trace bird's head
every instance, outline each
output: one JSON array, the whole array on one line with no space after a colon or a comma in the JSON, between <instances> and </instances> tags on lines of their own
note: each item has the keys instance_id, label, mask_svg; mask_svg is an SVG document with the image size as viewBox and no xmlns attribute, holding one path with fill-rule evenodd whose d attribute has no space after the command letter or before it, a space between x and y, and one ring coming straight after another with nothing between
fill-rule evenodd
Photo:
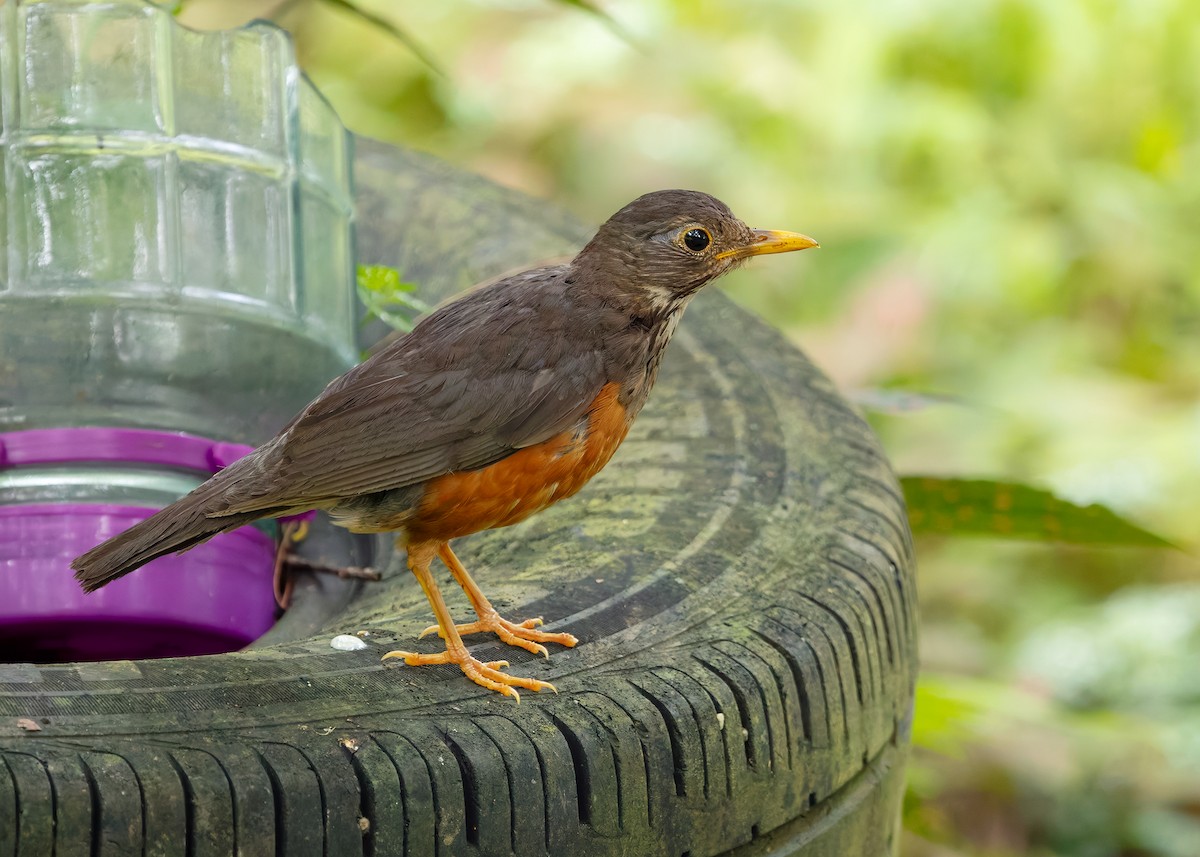
<instances>
[{"instance_id":1,"label":"bird's head","mask_svg":"<svg viewBox=\"0 0 1200 857\"><path fill-rule=\"evenodd\" d=\"M604 278L612 287L643 297L661 308L684 303L708 282L728 272L752 256L818 247L817 241L799 233L752 229L735 216L724 203L705 193L686 190L663 190L642 195L612 216L572 263L579 275Z\"/></svg>"}]
</instances>

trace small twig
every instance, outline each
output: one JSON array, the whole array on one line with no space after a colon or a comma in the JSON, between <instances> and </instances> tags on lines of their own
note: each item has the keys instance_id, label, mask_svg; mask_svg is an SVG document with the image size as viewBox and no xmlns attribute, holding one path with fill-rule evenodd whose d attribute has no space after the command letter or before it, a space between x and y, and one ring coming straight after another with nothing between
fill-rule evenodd
<instances>
[{"instance_id":1,"label":"small twig","mask_svg":"<svg viewBox=\"0 0 1200 857\"><path fill-rule=\"evenodd\" d=\"M312 561L295 555L288 555L284 561L289 569L304 570L335 575L343 579L357 579L375 582L383 580L380 571L367 567L340 566Z\"/></svg>"},{"instance_id":2,"label":"small twig","mask_svg":"<svg viewBox=\"0 0 1200 857\"><path fill-rule=\"evenodd\" d=\"M294 584L294 579L287 561L290 556L288 551L292 544L305 536L308 530L307 521L289 521L280 525L280 538L274 559L273 590L276 602L280 609L285 610L289 607Z\"/></svg>"},{"instance_id":3,"label":"small twig","mask_svg":"<svg viewBox=\"0 0 1200 857\"><path fill-rule=\"evenodd\" d=\"M612 16L597 3L592 0L558 0L563 5L575 7L594 16L608 26L611 31L620 38L636 48L642 49L633 35Z\"/></svg>"},{"instance_id":4,"label":"small twig","mask_svg":"<svg viewBox=\"0 0 1200 857\"><path fill-rule=\"evenodd\" d=\"M382 16L366 10L350 0L323 0L328 5L340 9L379 29L404 45L412 53L435 73L444 78L449 77L430 52L426 50L418 40L398 24Z\"/></svg>"}]
</instances>

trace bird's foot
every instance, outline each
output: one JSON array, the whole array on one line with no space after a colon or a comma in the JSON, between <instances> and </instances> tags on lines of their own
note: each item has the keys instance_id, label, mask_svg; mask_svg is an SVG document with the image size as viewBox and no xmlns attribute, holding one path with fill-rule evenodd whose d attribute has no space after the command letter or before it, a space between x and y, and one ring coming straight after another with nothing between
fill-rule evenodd
<instances>
[{"instance_id":1,"label":"bird's foot","mask_svg":"<svg viewBox=\"0 0 1200 857\"><path fill-rule=\"evenodd\" d=\"M448 647L446 651L433 654L393 651L387 653L382 656L383 660L396 658L403 659L409 666L417 666L450 663L456 663L468 678L484 687L512 697L519 703L520 699L517 687L535 691L547 689L557 692L556 688L551 683L531 678L511 675L500 671L504 667L509 666L507 661L482 662L469 655L465 648L455 651Z\"/></svg>"},{"instance_id":2,"label":"bird's foot","mask_svg":"<svg viewBox=\"0 0 1200 857\"><path fill-rule=\"evenodd\" d=\"M506 620L493 610L484 614L475 622L455 625L460 636L489 632L495 633L504 643L522 648L548 658L548 650L541 643L554 643L567 647L574 647L578 642L577 638L567 633L552 633L535 630L544 620L540 617L528 619L518 623ZM427 628L420 634L421 638L433 633L446 637L440 626L434 625Z\"/></svg>"}]
</instances>

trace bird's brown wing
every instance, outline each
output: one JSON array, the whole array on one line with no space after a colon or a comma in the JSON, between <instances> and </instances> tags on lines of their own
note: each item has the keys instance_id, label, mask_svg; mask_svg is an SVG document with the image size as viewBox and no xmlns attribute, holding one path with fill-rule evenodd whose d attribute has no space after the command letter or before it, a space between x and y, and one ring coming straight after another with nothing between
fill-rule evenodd
<instances>
[{"instance_id":1,"label":"bird's brown wing","mask_svg":"<svg viewBox=\"0 0 1200 857\"><path fill-rule=\"evenodd\" d=\"M339 499L417 484L448 472L481 468L570 428L581 420L606 381L600 345L562 337L544 307L529 307L521 300L506 303L495 295L476 293L428 318L419 328L336 380L264 449L256 485L237 490L222 515L278 507L320 506ZM550 311L562 314L561 304Z\"/></svg>"}]
</instances>

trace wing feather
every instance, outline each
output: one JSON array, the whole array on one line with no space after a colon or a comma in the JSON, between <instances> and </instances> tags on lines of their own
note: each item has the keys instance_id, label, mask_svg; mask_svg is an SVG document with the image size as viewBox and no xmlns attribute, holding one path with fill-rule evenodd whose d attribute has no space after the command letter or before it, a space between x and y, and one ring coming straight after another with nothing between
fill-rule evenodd
<instances>
[{"instance_id":1,"label":"wing feather","mask_svg":"<svg viewBox=\"0 0 1200 857\"><path fill-rule=\"evenodd\" d=\"M410 486L449 472L481 468L577 425L606 381L599 319L584 319L583 329L594 333L584 339L555 335L556 319L575 308L561 291L562 268L549 268L516 276L472 293L429 317L415 330L334 381L264 451L264 468L273 472L267 489L229 505L227 513L277 506L327 506L343 498Z\"/></svg>"}]
</instances>

